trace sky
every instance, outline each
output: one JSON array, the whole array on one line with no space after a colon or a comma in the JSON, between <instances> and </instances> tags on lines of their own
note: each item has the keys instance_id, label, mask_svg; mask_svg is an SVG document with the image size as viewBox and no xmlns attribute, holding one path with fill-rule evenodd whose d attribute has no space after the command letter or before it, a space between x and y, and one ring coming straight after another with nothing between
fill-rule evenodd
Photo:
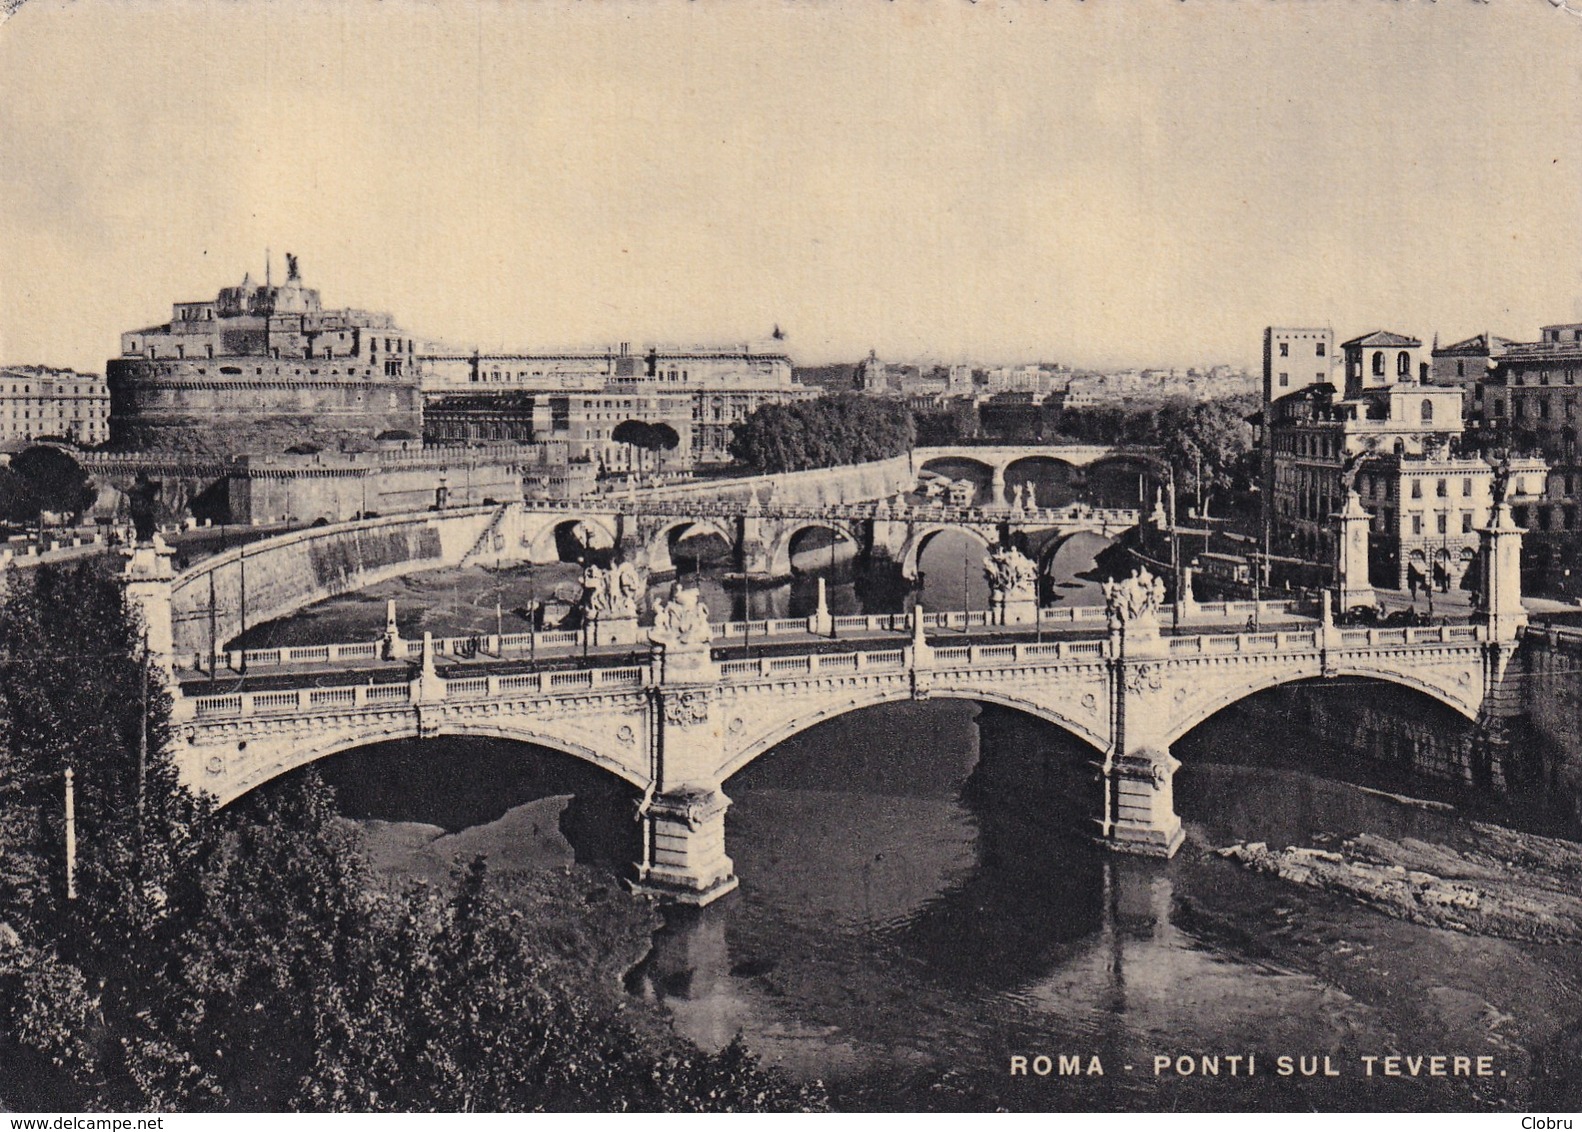
<instances>
[{"instance_id":1,"label":"sky","mask_svg":"<svg viewBox=\"0 0 1582 1132\"><path fill-rule=\"evenodd\" d=\"M780 325L799 364L857 359L873 349L886 360L1060 361L1079 366L1258 364L1264 325L1331 325L1343 338L1381 327L1447 342L1483 331L1532 339L1541 324L1582 319L1582 20L1544 0L1285 0L1048 0L1044 3L830 2L363 3L29 0L0 27L0 361L103 370L123 331L167 321L172 301L204 299L294 252L327 305L389 310L414 336L487 349L748 341Z\"/></svg>"}]
</instances>

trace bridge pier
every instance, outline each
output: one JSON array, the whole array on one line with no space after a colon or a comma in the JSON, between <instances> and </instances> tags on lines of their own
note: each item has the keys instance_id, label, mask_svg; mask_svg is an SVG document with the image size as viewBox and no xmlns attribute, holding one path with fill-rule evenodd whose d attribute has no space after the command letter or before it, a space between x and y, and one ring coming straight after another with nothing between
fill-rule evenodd
<instances>
[{"instance_id":1,"label":"bridge pier","mask_svg":"<svg viewBox=\"0 0 1582 1132\"><path fill-rule=\"evenodd\" d=\"M1121 852L1168 858L1174 855L1184 840L1184 832L1173 803L1173 774L1181 764L1165 749L1148 749L1133 752L1113 761L1107 772L1106 797L1109 809L1104 822L1104 839L1108 847Z\"/></svg>"},{"instance_id":2,"label":"bridge pier","mask_svg":"<svg viewBox=\"0 0 1582 1132\"><path fill-rule=\"evenodd\" d=\"M1169 663L1169 642L1161 636L1158 615L1164 595L1163 582L1141 569L1122 582L1105 584L1110 631L1111 747L1103 763L1105 810L1100 824L1103 844L1116 851L1167 858L1173 856L1185 838L1173 801L1173 776L1180 763L1171 755L1166 736L1174 715L1165 676Z\"/></svg>"},{"instance_id":3,"label":"bridge pier","mask_svg":"<svg viewBox=\"0 0 1582 1132\"><path fill-rule=\"evenodd\" d=\"M653 786L638 807L643 843L635 890L702 907L738 887L733 865L724 848L725 816L730 804L718 781L725 731L719 700L720 671L710 653L708 615L694 590L683 591L658 611L652 637L661 650L656 658L659 680L651 692L650 709L654 756Z\"/></svg>"}]
</instances>

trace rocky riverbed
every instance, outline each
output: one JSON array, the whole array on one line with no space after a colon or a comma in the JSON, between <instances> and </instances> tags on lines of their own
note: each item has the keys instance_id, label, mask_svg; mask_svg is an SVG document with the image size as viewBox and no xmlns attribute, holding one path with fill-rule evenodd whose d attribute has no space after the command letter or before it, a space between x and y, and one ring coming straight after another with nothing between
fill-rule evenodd
<instances>
[{"instance_id":1,"label":"rocky riverbed","mask_svg":"<svg viewBox=\"0 0 1582 1132\"><path fill-rule=\"evenodd\" d=\"M1472 934L1539 942L1582 942L1582 844L1472 821L1460 843L1448 844L1407 837L1314 835L1313 845L1272 848L1264 842L1239 842L1217 850L1220 855L1292 883L1343 894L1404 920Z\"/></svg>"}]
</instances>

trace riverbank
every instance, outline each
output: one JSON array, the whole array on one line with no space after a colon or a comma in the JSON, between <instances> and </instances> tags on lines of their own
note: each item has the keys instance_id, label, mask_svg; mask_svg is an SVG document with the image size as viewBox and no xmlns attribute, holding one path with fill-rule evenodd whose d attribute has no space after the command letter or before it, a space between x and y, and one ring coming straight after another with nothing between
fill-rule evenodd
<instances>
[{"instance_id":1,"label":"riverbank","mask_svg":"<svg viewBox=\"0 0 1582 1132\"><path fill-rule=\"evenodd\" d=\"M1411 922L1477 935L1550 943L1582 943L1582 845L1473 821L1467 825L1466 844L1448 845L1407 837L1397 839L1365 833L1343 838L1330 834L1314 835L1315 845L1272 849L1264 842L1238 843L1216 850L1221 856L1292 883L1339 893Z\"/></svg>"},{"instance_id":2,"label":"riverbank","mask_svg":"<svg viewBox=\"0 0 1582 1132\"><path fill-rule=\"evenodd\" d=\"M627 892L606 863L579 863L561 828L569 798L550 796L512 808L496 820L448 834L442 827L421 822L368 820L356 822L375 875L394 888L419 882L446 893L455 882L457 869L481 854L488 861L491 888L508 906L522 914L522 930L533 938L534 952L551 960L555 980L575 986L615 1010L629 1010L633 1004L622 988L627 973L644 959L663 920L655 901ZM670 1030L658 1011L652 1011L653 1030Z\"/></svg>"}]
</instances>

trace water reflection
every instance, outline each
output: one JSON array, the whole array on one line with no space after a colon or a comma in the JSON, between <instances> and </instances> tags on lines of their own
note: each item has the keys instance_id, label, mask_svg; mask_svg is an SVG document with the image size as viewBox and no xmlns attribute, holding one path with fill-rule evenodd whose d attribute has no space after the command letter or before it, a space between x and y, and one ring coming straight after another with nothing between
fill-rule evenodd
<instances>
[{"instance_id":1,"label":"water reflection","mask_svg":"<svg viewBox=\"0 0 1582 1132\"><path fill-rule=\"evenodd\" d=\"M1114 855L1089 843L1093 751L1034 720L969 704L933 701L858 712L802 733L732 780L728 836L743 888L711 908L672 913L630 988L665 1005L680 1033L714 1047L740 1031L764 1056L794 1072L831 1080L843 1104L983 1108L1465 1108L1511 1096L1512 1081L1361 1080L1358 1054L1451 1049L1498 1055L1516 1077L1528 1071L1526 1048L1541 1046L1567 1017L1527 991L1535 978L1580 991L1572 953L1420 928L1344 900L1249 873L1204 850L1233 839L1305 840L1316 829L1371 829L1385 836L1452 837L1462 817L1413 808L1297 770L1199 765L1185 803L1190 842L1172 863ZM1006 1069L1012 1054L1063 1053L1099 1058L1103 1078L1011 1080ZM1257 1076L1153 1076L1154 1056L1256 1054ZM1348 1073L1343 1081L1276 1075L1275 1056L1329 1056Z\"/></svg>"}]
</instances>

